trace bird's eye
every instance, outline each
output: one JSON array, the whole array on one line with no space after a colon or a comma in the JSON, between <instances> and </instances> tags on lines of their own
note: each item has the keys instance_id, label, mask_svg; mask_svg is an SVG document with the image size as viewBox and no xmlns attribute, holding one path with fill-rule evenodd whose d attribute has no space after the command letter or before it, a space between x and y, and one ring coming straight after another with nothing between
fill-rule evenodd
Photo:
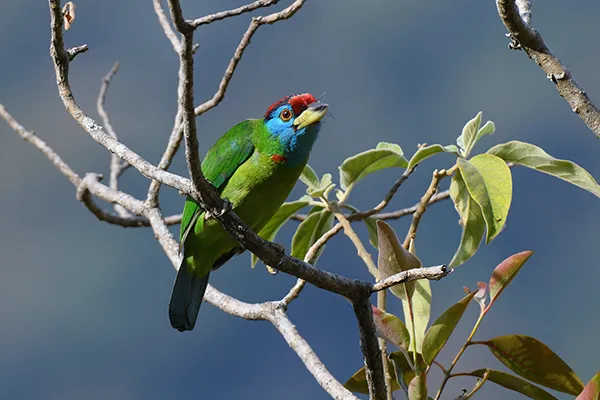
<instances>
[{"instance_id":1,"label":"bird's eye","mask_svg":"<svg viewBox=\"0 0 600 400\"><path fill-rule=\"evenodd\" d=\"M280 114L280 118L283 122L287 122L292 118L292 114L290 110L288 109L283 109Z\"/></svg>"}]
</instances>

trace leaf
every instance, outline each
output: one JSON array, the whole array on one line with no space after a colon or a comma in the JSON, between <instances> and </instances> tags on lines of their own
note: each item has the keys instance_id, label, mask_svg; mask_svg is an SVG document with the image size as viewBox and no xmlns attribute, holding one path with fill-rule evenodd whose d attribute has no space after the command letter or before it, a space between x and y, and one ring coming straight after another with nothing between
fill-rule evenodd
<instances>
[{"instance_id":1,"label":"leaf","mask_svg":"<svg viewBox=\"0 0 600 400\"><path fill-rule=\"evenodd\" d=\"M373 317L378 336L388 341L396 346L405 350L408 350L410 343L410 335L404 323L396 316L390 313L388 313L372 305L373 313Z\"/></svg>"},{"instance_id":2,"label":"leaf","mask_svg":"<svg viewBox=\"0 0 600 400\"><path fill-rule=\"evenodd\" d=\"M62 11L64 27L65 30L69 30L75 18L75 10L76 6L73 2L69 1L63 6Z\"/></svg>"},{"instance_id":3,"label":"leaf","mask_svg":"<svg viewBox=\"0 0 600 400\"><path fill-rule=\"evenodd\" d=\"M415 287L411 301L412 301L413 314L415 327L414 329L415 335L415 344L417 351L421 351L424 337L430 319L431 301L432 293L429 280L425 279L421 279L414 282ZM409 332L413 332L412 322L409 316L410 314L409 305L407 301L402 301L404 314L407 328Z\"/></svg>"},{"instance_id":4,"label":"leaf","mask_svg":"<svg viewBox=\"0 0 600 400\"><path fill-rule=\"evenodd\" d=\"M415 280L415 288L412 299L412 307L413 311L415 344L417 351L421 351L424 337L430 318L432 293L429 280L425 279ZM407 324L407 328L409 332L413 332L412 321L409 316L410 311L408 302L403 301L403 310ZM409 246L409 252L416 256L415 241L412 239Z\"/></svg>"},{"instance_id":5,"label":"leaf","mask_svg":"<svg viewBox=\"0 0 600 400\"><path fill-rule=\"evenodd\" d=\"M600 372L598 372L588 383L583 390L575 400L600 400Z\"/></svg>"},{"instance_id":6,"label":"leaf","mask_svg":"<svg viewBox=\"0 0 600 400\"><path fill-rule=\"evenodd\" d=\"M401 147L395 144L381 142L377 145L376 149L368 150L346 159L339 168L340 170L340 180L342 189L347 190L353 186L367 175L382 169L396 167L406 168L408 163L404 156Z\"/></svg>"},{"instance_id":7,"label":"leaf","mask_svg":"<svg viewBox=\"0 0 600 400\"><path fill-rule=\"evenodd\" d=\"M488 376L487 380L495 383L508 389L515 391L535 400L556 400L558 399L544 390L519 377L501 371L488 369L480 369L467 374L472 376L482 378L487 371Z\"/></svg>"},{"instance_id":8,"label":"leaf","mask_svg":"<svg viewBox=\"0 0 600 400\"><path fill-rule=\"evenodd\" d=\"M313 188L307 188L307 194L312 197L317 198L325 195L335 186L332 182L332 175L328 173L323 175L323 176L317 187Z\"/></svg>"},{"instance_id":9,"label":"leaf","mask_svg":"<svg viewBox=\"0 0 600 400\"><path fill-rule=\"evenodd\" d=\"M333 214L326 210L320 210L309 214L305 220L299 225L297 230L292 239L292 248L291 255L303 261L309 249L325 232L331 228L333 220ZM311 263L314 265L323 250L325 246L323 246L317 253Z\"/></svg>"},{"instance_id":10,"label":"leaf","mask_svg":"<svg viewBox=\"0 0 600 400\"><path fill-rule=\"evenodd\" d=\"M421 373L413 378L408 386L408 396L409 400L428 400L427 393L426 376L425 372L421 372Z\"/></svg>"},{"instance_id":11,"label":"leaf","mask_svg":"<svg viewBox=\"0 0 600 400\"><path fill-rule=\"evenodd\" d=\"M413 352L411 351L405 353L402 351L396 351L389 354L389 358L393 361L396 376L402 375L403 381L407 387L415 376L415 374L411 366L407 360L407 356L413 363ZM417 353L417 366L420 371L424 371L427 367L422 358L421 354Z\"/></svg>"},{"instance_id":12,"label":"leaf","mask_svg":"<svg viewBox=\"0 0 600 400\"><path fill-rule=\"evenodd\" d=\"M422 350L424 361L430 366L434 360L446 343L459 321L462 317L469 304L478 291L474 291L465 296L461 301L453 305L441 314L432 325L427 332L423 341Z\"/></svg>"},{"instance_id":13,"label":"leaf","mask_svg":"<svg viewBox=\"0 0 600 400\"><path fill-rule=\"evenodd\" d=\"M419 259L406 250L401 246L393 229L385 222L379 220L376 222L378 229L379 252L378 259L378 268L381 280L395 274L409 269L421 267L421 263ZM415 286L415 282L411 281L394 286L390 288L393 294L402 299L405 300L413 294Z\"/></svg>"},{"instance_id":14,"label":"leaf","mask_svg":"<svg viewBox=\"0 0 600 400\"><path fill-rule=\"evenodd\" d=\"M497 157L486 154L482 154L472 158L470 161L458 158L458 165L470 195L480 205L487 229L486 243L490 243L500 232L504 226L507 218L512 198L512 178L510 170L504 161Z\"/></svg>"},{"instance_id":15,"label":"leaf","mask_svg":"<svg viewBox=\"0 0 600 400\"><path fill-rule=\"evenodd\" d=\"M494 270L490 279L489 285L490 299L491 297L490 303L487 308L488 310L501 293L512 281L516 276L524 264L534 252L530 251L523 251L507 258L498 265Z\"/></svg>"},{"instance_id":16,"label":"leaf","mask_svg":"<svg viewBox=\"0 0 600 400\"><path fill-rule=\"evenodd\" d=\"M311 165L306 164L301 174L299 179L306 185L310 188L315 188L319 186L319 179L316 173L312 167L309 166Z\"/></svg>"},{"instance_id":17,"label":"leaf","mask_svg":"<svg viewBox=\"0 0 600 400\"><path fill-rule=\"evenodd\" d=\"M507 162L512 162L553 176L568 182L592 193L600 198L600 186L589 172L571 161L556 159L537 146L531 144L518 141L511 141L506 143L497 145L488 150L487 153L495 155L501 158Z\"/></svg>"},{"instance_id":18,"label":"leaf","mask_svg":"<svg viewBox=\"0 0 600 400\"><path fill-rule=\"evenodd\" d=\"M482 137L489 134L493 134L495 131L495 124L491 121L487 121L478 131L475 139L475 143L477 143L481 138Z\"/></svg>"},{"instance_id":19,"label":"leaf","mask_svg":"<svg viewBox=\"0 0 600 400\"><path fill-rule=\"evenodd\" d=\"M368 385L365 372L365 367L360 368L344 385L345 388L353 392L367 394L369 394ZM400 389L395 373L393 365L389 360L388 365L389 369L394 375L392 378L392 392Z\"/></svg>"},{"instance_id":20,"label":"leaf","mask_svg":"<svg viewBox=\"0 0 600 400\"><path fill-rule=\"evenodd\" d=\"M373 247L378 248L378 244L377 227L375 218L367 217L363 219L363 220L367 228L370 243Z\"/></svg>"},{"instance_id":21,"label":"leaf","mask_svg":"<svg viewBox=\"0 0 600 400\"><path fill-rule=\"evenodd\" d=\"M495 357L511 370L524 378L558 391L574 395L578 395L583 390L584 386L582 382L575 373L562 359L543 343L535 338L523 335L507 335L494 338L484 342Z\"/></svg>"},{"instance_id":22,"label":"leaf","mask_svg":"<svg viewBox=\"0 0 600 400\"><path fill-rule=\"evenodd\" d=\"M269 241L273 241L281 227L298 211L309 204L311 200L308 196L304 196L296 201L284 203L281 205L279 209L261 230L258 235L264 239ZM251 266L254 267L259 259L252 253L251 256Z\"/></svg>"},{"instance_id":23,"label":"leaf","mask_svg":"<svg viewBox=\"0 0 600 400\"><path fill-rule=\"evenodd\" d=\"M456 146L452 145L447 146L443 146L438 144L427 146L422 147L413 155L408 163L407 169L411 169L427 158L435 154L442 152L446 152L453 153L458 155L458 150Z\"/></svg>"},{"instance_id":24,"label":"leaf","mask_svg":"<svg viewBox=\"0 0 600 400\"><path fill-rule=\"evenodd\" d=\"M464 263L476 253L484 234L485 228L485 223L479 206L470 195L460 172L457 170L452 179L450 187L450 196L460 217L462 228L462 232L460 244L457 250L449 264L451 268L456 267Z\"/></svg>"},{"instance_id":25,"label":"leaf","mask_svg":"<svg viewBox=\"0 0 600 400\"><path fill-rule=\"evenodd\" d=\"M461 135L457 139L457 144L461 150L460 153L463 157L467 158L475 142L481 123L482 112L480 111L475 117L467 122L463 128Z\"/></svg>"}]
</instances>

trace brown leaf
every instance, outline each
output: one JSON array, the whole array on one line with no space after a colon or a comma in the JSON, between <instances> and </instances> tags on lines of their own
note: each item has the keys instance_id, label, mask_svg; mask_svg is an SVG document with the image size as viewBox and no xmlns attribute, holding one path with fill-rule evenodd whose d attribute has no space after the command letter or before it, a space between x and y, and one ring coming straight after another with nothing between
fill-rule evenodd
<instances>
[{"instance_id":1,"label":"brown leaf","mask_svg":"<svg viewBox=\"0 0 600 400\"><path fill-rule=\"evenodd\" d=\"M72 2L67 2L64 6L62 10L64 24L64 28L65 30L69 30L75 18L75 11L76 5Z\"/></svg>"}]
</instances>

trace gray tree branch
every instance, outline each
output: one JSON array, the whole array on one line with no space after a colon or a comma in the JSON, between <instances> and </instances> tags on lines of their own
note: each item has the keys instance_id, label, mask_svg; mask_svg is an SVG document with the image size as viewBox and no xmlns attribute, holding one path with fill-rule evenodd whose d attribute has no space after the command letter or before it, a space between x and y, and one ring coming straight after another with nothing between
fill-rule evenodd
<instances>
[{"instance_id":1,"label":"gray tree branch","mask_svg":"<svg viewBox=\"0 0 600 400\"><path fill-rule=\"evenodd\" d=\"M577 114L595 135L600 139L600 112L588 96L583 88L579 86L570 72L562 62L547 47L542 37L531 25L531 5L529 0L496 0L497 7L499 15L507 29L512 40L509 47L515 49L523 49L529 57L539 65L545 73L547 78L554 83L558 92L569 104L573 112Z\"/></svg>"}]
</instances>

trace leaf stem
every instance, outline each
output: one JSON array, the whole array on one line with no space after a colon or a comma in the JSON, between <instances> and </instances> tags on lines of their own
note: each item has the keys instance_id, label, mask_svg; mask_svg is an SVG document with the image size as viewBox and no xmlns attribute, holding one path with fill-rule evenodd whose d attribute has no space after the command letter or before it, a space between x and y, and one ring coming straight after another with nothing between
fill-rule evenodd
<instances>
[{"instance_id":1,"label":"leaf stem","mask_svg":"<svg viewBox=\"0 0 600 400\"><path fill-rule=\"evenodd\" d=\"M477 331L486 313L480 313L479 317L474 326L470 334L464 344L459 351L449 367L444 374L444 378L440 387L434 399L435 400L439 400L442 392L447 382L450 378L454 376L451 373L453 369L462 355L469 346L476 343L472 341L472 339Z\"/></svg>"}]
</instances>

